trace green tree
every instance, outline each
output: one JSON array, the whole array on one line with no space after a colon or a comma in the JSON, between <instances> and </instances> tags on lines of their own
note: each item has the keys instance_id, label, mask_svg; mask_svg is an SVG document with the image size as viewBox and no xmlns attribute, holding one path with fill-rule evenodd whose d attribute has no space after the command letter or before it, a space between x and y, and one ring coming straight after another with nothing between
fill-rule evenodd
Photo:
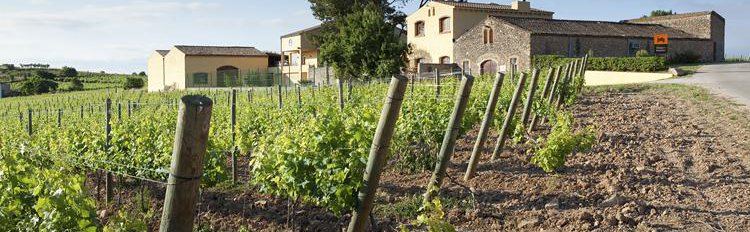
<instances>
[{"instance_id":1,"label":"green tree","mask_svg":"<svg viewBox=\"0 0 750 232\"><path fill-rule=\"evenodd\" d=\"M146 75L145 71L142 71L137 74L140 76L146 76Z\"/></svg>"},{"instance_id":2,"label":"green tree","mask_svg":"<svg viewBox=\"0 0 750 232\"><path fill-rule=\"evenodd\" d=\"M401 25L405 20L406 15L402 12L397 10L398 6L403 6L410 0L309 0L313 14L316 18L324 22L334 21L361 10L368 5L373 5L378 8L379 8L386 20L397 25Z\"/></svg>"},{"instance_id":3,"label":"green tree","mask_svg":"<svg viewBox=\"0 0 750 232\"><path fill-rule=\"evenodd\" d=\"M672 10L653 10L655 11L651 11L650 15L646 16L645 14L643 17L643 18L654 17L671 15L678 14Z\"/></svg>"},{"instance_id":4,"label":"green tree","mask_svg":"<svg viewBox=\"0 0 750 232\"><path fill-rule=\"evenodd\" d=\"M56 82L38 77L32 77L24 82L21 86L19 92L25 95L33 95L51 92L56 91L58 87L58 85Z\"/></svg>"},{"instance_id":5,"label":"green tree","mask_svg":"<svg viewBox=\"0 0 750 232\"><path fill-rule=\"evenodd\" d=\"M69 88L70 91L79 91L84 90L84 86L82 82L82 81L77 78L73 78L71 81L71 84Z\"/></svg>"},{"instance_id":6,"label":"green tree","mask_svg":"<svg viewBox=\"0 0 750 232\"><path fill-rule=\"evenodd\" d=\"M78 76L78 72L75 68L65 66L61 69L60 73L60 76L63 77L76 77Z\"/></svg>"},{"instance_id":7,"label":"green tree","mask_svg":"<svg viewBox=\"0 0 750 232\"><path fill-rule=\"evenodd\" d=\"M138 77L129 77L124 84L124 89L139 89L144 87L145 85L145 83L143 79Z\"/></svg>"},{"instance_id":8,"label":"green tree","mask_svg":"<svg viewBox=\"0 0 750 232\"><path fill-rule=\"evenodd\" d=\"M354 9L345 16L341 17L334 21L325 22L323 34L317 39L320 43L320 54L322 59L333 67L337 75L345 79L360 78L368 79L374 77L382 77L391 75L399 72L401 68L405 66L406 62L407 45L402 41L395 25L391 22L384 20L388 14L381 5L369 4Z\"/></svg>"},{"instance_id":9,"label":"green tree","mask_svg":"<svg viewBox=\"0 0 750 232\"><path fill-rule=\"evenodd\" d=\"M56 75L52 73L45 70L37 70L34 72L34 76L39 78L44 79L50 80L55 78L56 76Z\"/></svg>"}]
</instances>

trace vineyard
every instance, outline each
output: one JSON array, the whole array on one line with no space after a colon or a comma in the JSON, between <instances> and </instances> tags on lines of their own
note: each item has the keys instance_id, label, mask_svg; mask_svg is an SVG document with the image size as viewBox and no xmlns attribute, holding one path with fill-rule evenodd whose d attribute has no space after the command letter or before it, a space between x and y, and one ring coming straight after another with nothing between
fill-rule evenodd
<instances>
[{"instance_id":1,"label":"vineyard","mask_svg":"<svg viewBox=\"0 0 750 232\"><path fill-rule=\"evenodd\" d=\"M583 85L585 58L565 66L525 73L491 76L434 75L430 78L399 78L341 82L333 86L283 86L226 90L195 90L187 92L152 93L109 90L9 99L0 102L0 188L0 227L12 230L55 231L60 230L107 231L156 230L164 191L171 183L175 135L178 131L178 112L186 104L179 99L186 95L203 95L211 99L210 127L200 182L201 195L206 191L246 189L273 198L273 203L292 209L314 207L340 221L351 215L350 230L361 231L366 226L377 226L371 213L382 169L408 173L433 172L432 177L420 192L425 196L418 215L405 219L400 226L403 230L454 230L442 212L440 190L458 138L477 128L481 128L464 179L483 178L476 174L477 165L503 159L497 155L508 145L529 145L534 155L530 162L551 173L564 166L568 155L589 149L595 141L593 127L575 131L573 117L566 107L576 102ZM387 112L396 112L392 125L383 124ZM384 144L387 157L372 157ZM500 134L497 141L487 138L490 131ZM198 205L212 205L202 195ZM294 223L294 215L288 215L286 224ZM383 145L375 142L388 136ZM245 227L231 227L224 230L238 230ZM208 229L196 221L198 229Z\"/></svg>"}]
</instances>

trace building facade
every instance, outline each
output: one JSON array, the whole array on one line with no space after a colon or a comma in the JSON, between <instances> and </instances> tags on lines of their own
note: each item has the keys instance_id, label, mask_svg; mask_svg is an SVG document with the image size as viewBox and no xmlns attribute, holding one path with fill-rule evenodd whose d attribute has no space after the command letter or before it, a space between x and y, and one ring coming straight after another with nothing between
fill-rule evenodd
<instances>
[{"instance_id":1,"label":"building facade","mask_svg":"<svg viewBox=\"0 0 750 232\"><path fill-rule=\"evenodd\" d=\"M658 34L667 34L670 38L667 52L659 55L670 58L683 53L699 54L703 62L723 61L724 57L724 18L712 11L630 20L619 22L568 20L555 20L552 12L531 8L529 2L515 2L511 5L500 5L492 3L471 3L464 1L455 1L433 0L406 19L409 24L408 41L413 50L410 56L410 66L414 70L420 67L419 63L445 64L453 63L473 74L492 73L496 71L504 71L514 66L527 71L531 66L532 58L537 55L560 55L570 57L580 57L590 52L599 57L632 57L641 49L655 55L654 37Z\"/></svg>"},{"instance_id":2,"label":"building facade","mask_svg":"<svg viewBox=\"0 0 750 232\"><path fill-rule=\"evenodd\" d=\"M217 88L237 86L243 85L244 77L253 73L269 73L269 58L267 54L252 47L193 46L192 46L178 45L169 50L156 50L149 59L148 70L148 91L157 91L180 90L192 88Z\"/></svg>"},{"instance_id":3,"label":"building facade","mask_svg":"<svg viewBox=\"0 0 750 232\"><path fill-rule=\"evenodd\" d=\"M296 83L303 81L312 81L311 68L317 68L318 66L319 45L315 44L312 38L320 33L321 27L320 25L293 32L289 34L281 36L280 40L281 46L281 63L279 66L282 77Z\"/></svg>"}]
</instances>

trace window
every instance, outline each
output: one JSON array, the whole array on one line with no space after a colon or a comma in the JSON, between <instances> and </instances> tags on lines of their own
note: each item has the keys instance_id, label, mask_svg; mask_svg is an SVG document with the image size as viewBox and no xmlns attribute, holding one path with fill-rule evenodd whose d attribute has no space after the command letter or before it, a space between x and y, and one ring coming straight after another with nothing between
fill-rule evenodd
<instances>
[{"instance_id":1,"label":"window","mask_svg":"<svg viewBox=\"0 0 750 232\"><path fill-rule=\"evenodd\" d=\"M198 85L204 85L208 84L208 73L194 73L193 76L193 84Z\"/></svg>"},{"instance_id":2,"label":"window","mask_svg":"<svg viewBox=\"0 0 750 232\"><path fill-rule=\"evenodd\" d=\"M415 35L416 37L420 37L425 35L425 25L423 21L420 21L415 23Z\"/></svg>"},{"instance_id":3,"label":"window","mask_svg":"<svg viewBox=\"0 0 750 232\"><path fill-rule=\"evenodd\" d=\"M451 21L449 17L444 17L440 19L440 33L447 33L451 32Z\"/></svg>"},{"instance_id":4,"label":"window","mask_svg":"<svg viewBox=\"0 0 750 232\"><path fill-rule=\"evenodd\" d=\"M483 36L483 43L486 44L490 44L494 43L494 35L493 30L490 26L486 26L484 27Z\"/></svg>"},{"instance_id":5,"label":"window","mask_svg":"<svg viewBox=\"0 0 750 232\"><path fill-rule=\"evenodd\" d=\"M440 64L448 64L452 63L450 61L450 57L446 56L442 57L440 59Z\"/></svg>"}]
</instances>

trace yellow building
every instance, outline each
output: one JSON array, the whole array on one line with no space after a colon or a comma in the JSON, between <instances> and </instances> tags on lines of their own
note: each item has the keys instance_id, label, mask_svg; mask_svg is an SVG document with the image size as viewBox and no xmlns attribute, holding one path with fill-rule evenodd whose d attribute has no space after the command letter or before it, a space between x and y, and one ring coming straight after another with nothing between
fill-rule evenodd
<instances>
[{"instance_id":1,"label":"yellow building","mask_svg":"<svg viewBox=\"0 0 750 232\"><path fill-rule=\"evenodd\" d=\"M150 57L148 61L148 91L179 90L191 88L216 88L238 86L243 86L243 76L254 73L269 73L269 55L252 47L195 46L178 45L169 50L156 50Z\"/></svg>"},{"instance_id":2,"label":"yellow building","mask_svg":"<svg viewBox=\"0 0 750 232\"><path fill-rule=\"evenodd\" d=\"M413 50L409 57L411 70L416 71L419 63L431 63L450 64L454 63L462 65L462 61L455 61L455 43L458 38L478 24L491 16L529 18L552 19L554 13L537 9L531 8L530 2L522 1L516 1L509 5L501 5L493 3L473 3L462 0L451 1L443 0L432 0L406 18L408 33L407 39Z\"/></svg>"},{"instance_id":3,"label":"yellow building","mask_svg":"<svg viewBox=\"0 0 750 232\"><path fill-rule=\"evenodd\" d=\"M315 68L319 66L318 62L319 46L312 41L312 37L320 32L322 26L318 25L313 27L293 32L289 34L281 36L281 60L280 71L283 77L297 83L301 81L311 81L310 68Z\"/></svg>"}]
</instances>

